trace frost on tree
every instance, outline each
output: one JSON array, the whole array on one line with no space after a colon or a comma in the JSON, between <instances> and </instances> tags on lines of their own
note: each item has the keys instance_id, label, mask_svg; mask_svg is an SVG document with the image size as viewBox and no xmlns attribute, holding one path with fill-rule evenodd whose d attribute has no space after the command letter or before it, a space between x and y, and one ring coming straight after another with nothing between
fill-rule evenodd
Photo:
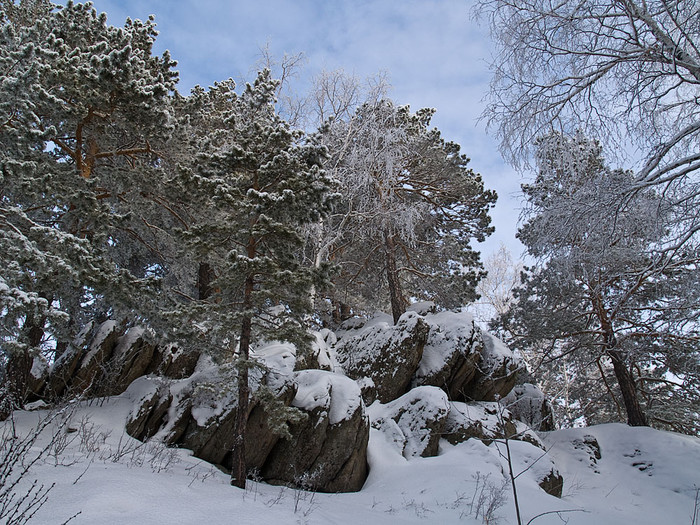
<instances>
[{"instance_id":1,"label":"frost on tree","mask_svg":"<svg viewBox=\"0 0 700 525\"><path fill-rule=\"evenodd\" d=\"M266 70L259 74L254 84L248 84L240 96L235 93L231 82L216 85L208 91L196 87L189 100L183 101L181 120L184 127L195 124L194 133L186 133L197 162L177 165L173 189L184 196L191 221L181 232L184 259L199 262L199 272L191 272L189 283L198 278L198 296L191 295L192 287L185 278L169 289L177 304L169 315L188 345L196 341L220 359L237 359L238 413L231 483L244 488L246 476L244 440L249 395L248 372L256 364L250 355L251 344L274 340L294 342L300 350L310 345L310 337L305 329L305 317L310 311L310 288L322 281L322 271L301 265L301 226L321 220L335 200L331 191L332 183L320 166L326 151L314 139L294 130L277 114L275 107L276 82ZM203 294L202 265L207 265L207 291ZM197 115L201 107L209 110L204 119Z\"/></svg>"},{"instance_id":2,"label":"frost on tree","mask_svg":"<svg viewBox=\"0 0 700 525\"><path fill-rule=\"evenodd\" d=\"M0 303L2 310L2 360L6 360L7 390L2 399L20 405L26 396L26 378L34 355L41 349L58 355L88 317L105 314L120 307L140 314L148 302L144 298L150 287L149 268L153 268L157 257L148 227L140 203L151 201L150 191L157 186L156 149L163 144L168 115L164 105L177 77L168 54L156 58L151 53L156 32L154 21L127 21L123 29L106 25L106 15L98 15L90 5L68 3L61 7L42 0L34 2L3 2L0 12L0 167L2 175L0 206L0 255L3 272L0 282Z\"/></svg>"},{"instance_id":3,"label":"frost on tree","mask_svg":"<svg viewBox=\"0 0 700 525\"><path fill-rule=\"evenodd\" d=\"M317 253L340 266L341 272L336 281L335 300L373 308L390 305L395 322L406 310L409 296L432 300L446 307L462 305L475 298L475 285L483 274L478 252L469 245L472 240L482 241L492 230L488 213L496 198L494 191L485 190L480 176L467 167L468 161L457 144L445 141L437 129L429 127L434 110L424 109L412 114L408 106L396 106L393 102L384 99L363 104L349 118L332 120L322 130L322 138L332 154L325 167L339 180L343 203L326 222L317 239ZM377 302L378 290L387 290L388 300Z\"/></svg>"},{"instance_id":4,"label":"frost on tree","mask_svg":"<svg viewBox=\"0 0 700 525\"><path fill-rule=\"evenodd\" d=\"M673 196L679 204L674 210L674 232L669 250L690 241L694 250L699 223L698 213L700 153L698 149L700 138L700 6L694 1L638 0L586 0L575 2L480 0L478 9L489 21L496 48L491 66L493 74L488 107L483 115L500 140L502 151L510 161L521 165L531 158L535 139L556 129L571 135L580 129L589 136L604 138L619 160L636 162L635 184L628 191L639 191L652 186Z\"/></svg>"},{"instance_id":5,"label":"frost on tree","mask_svg":"<svg viewBox=\"0 0 700 525\"><path fill-rule=\"evenodd\" d=\"M585 356L580 362L598 368L604 382L600 387L606 390L631 425L645 425L649 420L686 431L694 427L692 414L698 405L696 382L698 375L698 304L699 287L696 255L691 251L679 251L671 257L664 247L674 204L667 196L648 189L636 192L621 205L615 197L635 183L632 172L607 168L599 143L579 135L568 137L555 133L542 138L537 143L538 172L534 182L522 186L527 202L518 236L538 263L527 271L522 286L515 291L516 301L500 322L514 337L514 345L528 351L544 351L541 362ZM685 412L686 416L669 418L669 410Z\"/></svg>"}]
</instances>

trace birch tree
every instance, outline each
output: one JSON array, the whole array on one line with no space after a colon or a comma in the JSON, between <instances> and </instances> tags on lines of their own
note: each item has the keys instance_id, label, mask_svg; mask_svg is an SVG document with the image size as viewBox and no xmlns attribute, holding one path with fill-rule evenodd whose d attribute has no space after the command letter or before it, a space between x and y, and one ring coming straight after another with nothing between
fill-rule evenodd
<instances>
[{"instance_id":1,"label":"birch tree","mask_svg":"<svg viewBox=\"0 0 700 525\"><path fill-rule=\"evenodd\" d=\"M674 211L675 231L667 239L671 250L691 239L700 227L698 214L700 190L700 106L697 101L700 94L700 5L695 1L637 0L586 0L574 2L481 0L477 9L489 22L496 49L491 64L493 73L488 106L483 115L500 140L502 153L513 163L521 165L531 157L534 140L555 130L570 134L582 129L588 136L605 137L606 143L622 160L639 162L630 192L653 186L669 193L676 205Z\"/></svg>"}]
</instances>

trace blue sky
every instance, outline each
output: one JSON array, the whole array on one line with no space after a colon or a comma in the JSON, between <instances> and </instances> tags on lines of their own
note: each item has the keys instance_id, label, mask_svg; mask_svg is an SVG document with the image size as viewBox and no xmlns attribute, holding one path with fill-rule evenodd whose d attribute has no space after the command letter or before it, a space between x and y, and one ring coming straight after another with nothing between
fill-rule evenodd
<instances>
[{"instance_id":1,"label":"blue sky","mask_svg":"<svg viewBox=\"0 0 700 525\"><path fill-rule=\"evenodd\" d=\"M239 81L253 78L261 47L268 46L273 58L303 52L307 59L296 88L303 91L309 78L323 70L342 69L361 78L371 77L385 71L393 88L389 96L399 104L409 104L413 109L432 107L438 109L433 121L446 139L459 143L464 153L472 159L472 168L482 174L487 187L498 191L499 201L492 215L497 232L485 243L477 246L485 257L503 242L517 258L523 249L514 237L518 213L520 176L502 162L494 137L486 134L484 122L477 122L484 106L483 99L488 89L490 45L487 28L473 19L472 3L467 0L94 0L95 9L106 12L111 25L122 25L126 17L145 19L150 14L155 14L160 34L156 43L156 53L168 49L179 63L180 79L179 90L186 94L196 83L205 86L230 77Z\"/></svg>"}]
</instances>

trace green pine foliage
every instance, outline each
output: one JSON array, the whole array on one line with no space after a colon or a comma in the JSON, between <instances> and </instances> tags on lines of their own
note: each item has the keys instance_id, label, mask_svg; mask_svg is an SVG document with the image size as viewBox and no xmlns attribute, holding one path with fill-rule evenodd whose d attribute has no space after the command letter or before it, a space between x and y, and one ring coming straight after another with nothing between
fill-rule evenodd
<instances>
[{"instance_id":1,"label":"green pine foliage","mask_svg":"<svg viewBox=\"0 0 700 525\"><path fill-rule=\"evenodd\" d=\"M178 76L168 55L153 57L151 51L156 32L154 22L128 21L122 29L106 25L106 15L98 15L90 5L69 3L62 7L40 0L3 3L0 12L0 209L0 310L2 314L2 359L12 371L15 357L21 361L22 376L30 365L31 355L41 350L60 350L86 320L121 310L137 317L148 303L145 299L152 287L147 270L151 261L134 261L135 254L151 252L142 241L144 229L134 197L144 194L146 181L156 169L156 147L166 140L169 114L167 100ZM21 382L13 396L23 398Z\"/></svg>"},{"instance_id":2,"label":"green pine foliage","mask_svg":"<svg viewBox=\"0 0 700 525\"><path fill-rule=\"evenodd\" d=\"M303 318L310 313L310 288L324 273L302 264L300 226L318 221L328 212L336 197L332 190L333 182L320 167L326 151L314 138L292 129L276 112L274 95L277 82L264 70L253 85L248 84L240 96L235 93L232 82L217 84L207 91L197 88L181 107L182 136L187 138L193 157L177 164L175 173L169 182L187 213L187 222L179 230L182 261L189 261L189 272L170 289L178 304L171 314L188 320L181 324L199 334L196 339L209 346L214 355L231 356L239 335L235 329L245 317L253 317L254 340L304 340ZM198 268L205 264L211 277L207 293L198 282ZM253 285L246 302L246 281ZM201 108L211 108L204 121Z\"/></svg>"},{"instance_id":3,"label":"green pine foliage","mask_svg":"<svg viewBox=\"0 0 700 525\"><path fill-rule=\"evenodd\" d=\"M522 285L515 292L515 303L496 323L512 335L511 345L536 358L539 373L555 389L567 382L569 405L590 424L625 418L633 424L649 423L697 434L698 393L698 290L697 253L688 248L670 251L665 243L674 208L669 196L642 189L626 198L634 182L631 172L607 168L600 144L581 135L568 137L555 133L538 141L538 174L533 182L522 187L527 201L525 221L517 234L538 263L524 272Z\"/></svg>"}]
</instances>

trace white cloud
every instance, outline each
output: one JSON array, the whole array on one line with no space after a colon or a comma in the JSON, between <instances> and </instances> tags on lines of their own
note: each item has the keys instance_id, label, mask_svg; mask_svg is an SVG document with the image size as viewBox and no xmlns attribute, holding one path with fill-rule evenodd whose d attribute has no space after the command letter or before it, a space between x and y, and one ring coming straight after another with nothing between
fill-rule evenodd
<instances>
[{"instance_id":1,"label":"white cloud","mask_svg":"<svg viewBox=\"0 0 700 525\"><path fill-rule=\"evenodd\" d=\"M161 32L156 45L157 53L168 48L178 62L181 75L180 91L187 92L194 84L211 85L214 81L232 77L238 80L251 77L250 71L260 55L260 48L268 44L273 56L305 52L308 62L305 71L308 77L324 69L344 69L362 78L386 71L394 88L392 96L399 104L410 104L412 108L433 107L438 110L433 122L447 139L460 143L464 152L472 159L472 168L483 175L486 185L499 193L499 203L492 215L497 231L482 249L487 254L503 242L518 256L523 248L514 238L517 218L519 178L500 158L495 140L485 134L484 124L476 122L483 109L483 98L488 88L489 76L486 61L490 51L487 31L472 19L469 2L462 0L357 0L351 1L291 0L94 0L95 8L108 13L110 23L120 25L127 16L143 19L153 12Z\"/></svg>"}]
</instances>

